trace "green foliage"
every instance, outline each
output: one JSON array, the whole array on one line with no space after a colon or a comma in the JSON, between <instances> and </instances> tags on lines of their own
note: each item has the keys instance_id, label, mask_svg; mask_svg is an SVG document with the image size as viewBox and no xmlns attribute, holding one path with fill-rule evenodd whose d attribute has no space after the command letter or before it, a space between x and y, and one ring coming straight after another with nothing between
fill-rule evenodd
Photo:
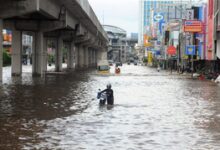
<instances>
[{"instance_id":1,"label":"green foliage","mask_svg":"<svg viewBox=\"0 0 220 150\"><path fill-rule=\"evenodd\" d=\"M4 48L3 53L3 66L11 65L11 57Z\"/></svg>"},{"instance_id":2,"label":"green foliage","mask_svg":"<svg viewBox=\"0 0 220 150\"><path fill-rule=\"evenodd\" d=\"M50 64L54 63L55 57L54 55L50 54L48 54L48 63Z\"/></svg>"}]
</instances>

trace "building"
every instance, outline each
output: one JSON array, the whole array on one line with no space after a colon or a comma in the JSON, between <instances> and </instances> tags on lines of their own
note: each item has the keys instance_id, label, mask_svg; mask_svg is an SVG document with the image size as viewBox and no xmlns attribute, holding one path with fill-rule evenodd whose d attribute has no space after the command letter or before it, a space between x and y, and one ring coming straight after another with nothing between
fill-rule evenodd
<instances>
[{"instance_id":1,"label":"building","mask_svg":"<svg viewBox=\"0 0 220 150\"><path fill-rule=\"evenodd\" d=\"M140 0L140 12L139 17L140 15L139 26L139 38L138 42L140 49L141 53L144 54L144 59L148 58L148 62L152 62L149 60L158 60L162 61L167 60L167 53L166 51L168 46L171 45L177 47L178 45L178 40L179 32L181 29L182 20L186 18L186 14L187 8L190 8L192 4L188 2L190 2L190 0L179 0L175 1L171 0ZM168 31L170 36L170 40L165 43L166 31ZM149 66L154 65L153 62L147 64L151 65ZM154 58L152 58L148 56L152 56Z\"/></svg>"},{"instance_id":2,"label":"building","mask_svg":"<svg viewBox=\"0 0 220 150\"><path fill-rule=\"evenodd\" d=\"M108 59L117 62L126 62L127 56L127 52L129 49L129 47L127 43L127 32L125 30L115 26L109 25L103 25L104 30L106 31L109 39L108 52Z\"/></svg>"},{"instance_id":3,"label":"building","mask_svg":"<svg viewBox=\"0 0 220 150\"><path fill-rule=\"evenodd\" d=\"M140 0L139 5L139 37L138 41L139 45L143 45L143 42L144 34L148 31L146 30L150 30L150 26L152 21L152 11L159 9L164 5L167 4L171 4L174 2L170 0L167 1L163 0Z\"/></svg>"},{"instance_id":4,"label":"building","mask_svg":"<svg viewBox=\"0 0 220 150\"><path fill-rule=\"evenodd\" d=\"M131 33L130 37L128 38L127 39L127 43L129 47L129 50L127 52L127 61L131 61L137 59L138 59L137 54L138 54L136 50L136 46L138 42L138 33Z\"/></svg>"},{"instance_id":5,"label":"building","mask_svg":"<svg viewBox=\"0 0 220 150\"><path fill-rule=\"evenodd\" d=\"M190 0L180 0L176 1L170 0L140 0L139 3L139 36L138 43L139 45L143 45L144 43L144 34L148 33L151 34L157 34L155 33L151 33L155 31L151 29L154 24L153 22L159 18L157 17L162 17L164 21L165 22L169 22L170 20L177 19L184 19L183 12L187 6L188 7Z\"/></svg>"}]
</instances>

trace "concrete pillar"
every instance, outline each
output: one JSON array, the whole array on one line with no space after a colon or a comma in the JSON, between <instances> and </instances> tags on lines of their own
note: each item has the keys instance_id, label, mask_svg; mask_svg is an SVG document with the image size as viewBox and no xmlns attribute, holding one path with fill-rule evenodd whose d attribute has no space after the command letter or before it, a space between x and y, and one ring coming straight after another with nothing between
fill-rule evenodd
<instances>
[{"instance_id":1,"label":"concrete pillar","mask_svg":"<svg viewBox=\"0 0 220 150\"><path fill-rule=\"evenodd\" d=\"M3 39L2 35L3 25L3 21L4 20L0 19L0 82L2 82L2 74L3 70L2 72L3 62L3 55L2 57L3 51Z\"/></svg>"},{"instance_id":2,"label":"concrete pillar","mask_svg":"<svg viewBox=\"0 0 220 150\"><path fill-rule=\"evenodd\" d=\"M70 69L74 69L74 48L75 46L73 42L72 42L68 44L67 49L68 47L67 52L67 68Z\"/></svg>"},{"instance_id":3,"label":"concrete pillar","mask_svg":"<svg viewBox=\"0 0 220 150\"><path fill-rule=\"evenodd\" d=\"M98 53L98 60L107 60L107 50L106 52L103 48L103 50L99 50Z\"/></svg>"},{"instance_id":4,"label":"concrete pillar","mask_svg":"<svg viewBox=\"0 0 220 150\"><path fill-rule=\"evenodd\" d=\"M74 57L75 69L78 69L79 67L79 46L75 46L74 51Z\"/></svg>"},{"instance_id":5,"label":"concrete pillar","mask_svg":"<svg viewBox=\"0 0 220 150\"><path fill-rule=\"evenodd\" d=\"M88 67L92 67L92 53L90 52L92 52L90 48L88 48Z\"/></svg>"},{"instance_id":6,"label":"concrete pillar","mask_svg":"<svg viewBox=\"0 0 220 150\"><path fill-rule=\"evenodd\" d=\"M88 68L89 66L89 52L88 47L83 47L84 49L84 68Z\"/></svg>"},{"instance_id":7,"label":"concrete pillar","mask_svg":"<svg viewBox=\"0 0 220 150\"><path fill-rule=\"evenodd\" d=\"M97 61L98 55L97 50L95 50L94 53L94 60L95 66L97 66L97 62L99 61Z\"/></svg>"},{"instance_id":8,"label":"concrete pillar","mask_svg":"<svg viewBox=\"0 0 220 150\"><path fill-rule=\"evenodd\" d=\"M65 43L65 47L67 50L67 62L66 60L67 65L67 69L70 69L71 63L71 59L70 61L71 57L71 47L69 42L67 43Z\"/></svg>"},{"instance_id":9,"label":"concrete pillar","mask_svg":"<svg viewBox=\"0 0 220 150\"><path fill-rule=\"evenodd\" d=\"M92 49L90 49L90 58L89 56L90 60L90 64L92 64L89 66L94 67L95 66L94 63L95 65L94 60L94 50Z\"/></svg>"},{"instance_id":10,"label":"concrete pillar","mask_svg":"<svg viewBox=\"0 0 220 150\"><path fill-rule=\"evenodd\" d=\"M95 65L94 60L95 60L94 57L94 50L92 48L90 51L90 55L91 67L93 67L95 66L94 63Z\"/></svg>"},{"instance_id":11,"label":"concrete pillar","mask_svg":"<svg viewBox=\"0 0 220 150\"><path fill-rule=\"evenodd\" d=\"M92 53L92 66L95 67L96 67L96 63L95 50L93 48Z\"/></svg>"},{"instance_id":12,"label":"concrete pillar","mask_svg":"<svg viewBox=\"0 0 220 150\"><path fill-rule=\"evenodd\" d=\"M37 32L35 35L33 42L35 45L33 49L33 54L32 58L33 62L32 61L33 68L32 66L33 70L32 71L33 75L40 76L44 76L47 70L47 39L43 37L43 32Z\"/></svg>"},{"instance_id":13,"label":"concrete pillar","mask_svg":"<svg viewBox=\"0 0 220 150\"><path fill-rule=\"evenodd\" d=\"M47 71L48 57L48 39L46 38L44 38L43 47L43 74L44 72L43 76Z\"/></svg>"},{"instance_id":14,"label":"concrete pillar","mask_svg":"<svg viewBox=\"0 0 220 150\"><path fill-rule=\"evenodd\" d=\"M12 52L11 56L12 60L12 76L21 76L22 72L22 32L20 31L16 31L18 30L13 29L12 34Z\"/></svg>"},{"instance_id":15,"label":"concrete pillar","mask_svg":"<svg viewBox=\"0 0 220 150\"><path fill-rule=\"evenodd\" d=\"M79 68L84 68L84 61L85 63L84 58L85 58L84 53L84 49L82 45L80 45L78 51L79 55L78 56Z\"/></svg>"},{"instance_id":16,"label":"concrete pillar","mask_svg":"<svg viewBox=\"0 0 220 150\"><path fill-rule=\"evenodd\" d=\"M97 62L101 60L102 59L102 55L101 51L96 51L97 55L96 54Z\"/></svg>"},{"instance_id":17,"label":"concrete pillar","mask_svg":"<svg viewBox=\"0 0 220 150\"><path fill-rule=\"evenodd\" d=\"M35 61L36 49L36 38L37 40L36 35L37 37L36 32L33 36L32 49L32 64L31 62L32 66L32 73L34 76L35 65L36 59Z\"/></svg>"},{"instance_id":18,"label":"concrete pillar","mask_svg":"<svg viewBox=\"0 0 220 150\"><path fill-rule=\"evenodd\" d=\"M56 53L55 64L55 69L57 72L61 72L62 70L62 65L63 51L62 50L63 46L63 42L62 38L58 38L57 41Z\"/></svg>"}]
</instances>

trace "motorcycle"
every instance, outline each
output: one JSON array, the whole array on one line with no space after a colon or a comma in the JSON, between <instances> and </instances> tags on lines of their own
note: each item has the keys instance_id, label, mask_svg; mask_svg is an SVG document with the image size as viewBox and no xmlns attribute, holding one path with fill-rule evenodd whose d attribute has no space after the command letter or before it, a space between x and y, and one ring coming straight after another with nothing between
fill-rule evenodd
<instances>
[{"instance_id":1,"label":"motorcycle","mask_svg":"<svg viewBox=\"0 0 220 150\"><path fill-rule=\"evenodd\" d=\"M99 91L97 95L97 99L99 100L99 104L101 105L105 105L107 100L107 96L106 93L101 93L101 89L99 89Z\"/></svg>"}]
</instances>

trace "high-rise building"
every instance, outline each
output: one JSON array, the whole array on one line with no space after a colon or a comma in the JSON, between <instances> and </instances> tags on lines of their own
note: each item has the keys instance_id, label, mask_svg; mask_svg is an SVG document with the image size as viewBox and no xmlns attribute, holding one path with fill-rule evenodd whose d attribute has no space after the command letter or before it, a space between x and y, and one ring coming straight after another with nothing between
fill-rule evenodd
<instances>
[{"instance_id":1,"label":"high-rise building","mask_svg":"<svg viewBox=\"0 0 220 150\"><path fill-rule=\"evenodd\" d=\"M179 0L175 1L171 0L140 0L139 3L139 37L138 41L139 45L143 45L144 33L145 35L147 31L151 31L151 26L155 20L155 14L157 13L161 13L165 22L168 22L173 19L180 19L184 18L184 14L183 11L187 8L188 2L191 0Z\"/></svg>"},{"instance_id":2,"label":"high-rise building","mask_svg":"<svg viewBox=\"0 0 220 150\"><path fill-rule=\"evenodd\" d=\"M152 19L153 11L157 10L161 8L164 8L162 7L166 5L164 4L171 4L174 2L170 0L140 0L139 7L139 17L140 15L139 20L139 44L143 45L143 39L144 35L146 32L146 30L149 30L150 26L151 23L153 18Z\"/></svg>"}]
</instances>

